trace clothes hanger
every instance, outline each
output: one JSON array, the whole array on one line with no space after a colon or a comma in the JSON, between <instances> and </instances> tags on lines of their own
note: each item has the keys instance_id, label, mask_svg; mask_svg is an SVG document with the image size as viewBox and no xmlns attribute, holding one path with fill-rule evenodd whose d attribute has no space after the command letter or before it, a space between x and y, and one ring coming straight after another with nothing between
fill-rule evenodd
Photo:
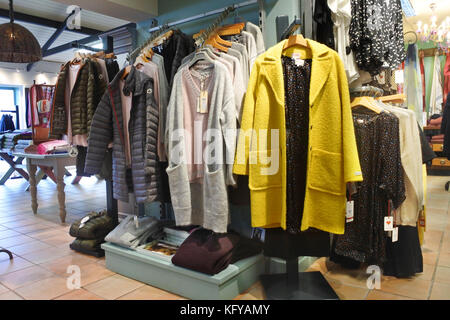
<instances>
[{"instance_id":1,"label":"clothes hanger","mask_svg":"<svg viewBox=\"0 0 450 320\"><path fill-rule=\"evenodd\" d=\"M378 114L379 114L384 111L377 104L374 98L372 97L366 96L362 96L360 97L356 97L352 100L351 104L351 108L353 109L361 106L366 108Z\"/></svg>"},{"instance_id":2,"label":"clothes hanger","mask_svg":"<svg viewBox=\"0 0 450 320\"><path fill-rule=\"evenodd\" d=\"M129 65L125 67L124 72L121 77L121 80L123 80L127 77L131 70L131 65Z\"/></svg>"},{"instance_id":3,"label":"clothes hanger","mask_svg":"<svg viewBox=\"0 0 450 320\"><path fill-rule=\"evenodd\" d=\"M196 64L201 61L206 61L212 64L214 64L214 61L205 51L201 50L199 51L197 51L192 59L192 60L189 61L188 67L189 69L193 67Z\"/></svg>"},{"instance_id":4,"label":"clothes hanger","mask_svg":"<svg viewBox=\"0 0 450 320\"><path fill-rule=\"evenodd\" d=\"M208 45L207 44L211 45L215 48L220 50L224 52L228 52L228 48L218 43L214 37L209 37L204 43L204 45Z\"/></svg>"},{"instance_id":5,"label":"clothes hanger","mask_svg":"<svg viewBox=\"0 0 450 320\"><path fill-rule=\"evenodd\" d=\"M231 47L232 46L232 42L225 40L220 37L218 33L215 33L213 36L217 43L227 47Z\"/></svg>"},{"instance_id":6,"label":"clothes hanger","mask_svg":"<svg viewBox=\"0 0 450 320\"><path fill-rule=\"evenodd\" d=\"M284 45L283 50L296 46L300 46L302 47L309 48L308 42L306 40L301 34L295 34L297 35L293 35L289 36L288 40Z\"/></svg>"}]
</instances>

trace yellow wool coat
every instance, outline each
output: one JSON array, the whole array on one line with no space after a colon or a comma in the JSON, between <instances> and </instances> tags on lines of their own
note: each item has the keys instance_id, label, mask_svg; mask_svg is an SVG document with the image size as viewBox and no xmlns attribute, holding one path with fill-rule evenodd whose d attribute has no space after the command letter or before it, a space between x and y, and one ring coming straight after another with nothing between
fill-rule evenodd
<instances>
[{"instance_id":1,"label":"yellow wool coat","mask_svg":"<svg viewBox=\"0 0 450 320\"><path fill-rule=\"evenodd\" d=\"M304 59L312 59L309 101L309 149L307 165L307 177L303 216L301 226L302 232L310 227L336 234L343 234L345 225L346 183L359 181L363 179L361 171L355 138L346 73L342 62L336 52L317 42L307 39L309 49L299 47L294 50ZM236 156L233 171L239 175L249 175L249 186L251 193L252 227L274 228L281 227L286 230L286 146L284 81L281 58L286 39L271 48L257 58L252 71L244 103ZM283 53L288 55L292 48Z\"/></svg>"}]
</instances>

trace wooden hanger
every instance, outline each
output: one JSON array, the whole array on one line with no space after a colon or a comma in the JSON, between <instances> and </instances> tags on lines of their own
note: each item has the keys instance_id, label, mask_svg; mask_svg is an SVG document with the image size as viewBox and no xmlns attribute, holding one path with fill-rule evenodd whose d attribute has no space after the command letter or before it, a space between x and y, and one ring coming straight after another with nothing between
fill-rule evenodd
<instances>
[{"instance_id":1,"label":"wooden hanger","mask_svg":"<svg viewBox=\"0 0 450 320\"><path fill-rule=\"evenodd\" d=\"M225 46L230 47L232 46L232 42L222 39L217 33L213 35L215 40L216 40L217 43L222 45Z\"/></svg>"},{"instance_id":2,"label":"wooden hanger","mask_svg":"<svg viewBox=\"0 0 450 320\"><path fill-rule=\"evenodd\" d=\"M383 110L377 105L375 100L373 97L363 96L361 97L355 97L351 103L351 108L364 107L378 114L380 114Z\"/></svg>"},{"instance_id":3,"label":"wooden hanger","mask_svg":"<svg viewBox=\"0 0 450 320\"><path fill-rule=\"evenodd\" d=\"M129 65L127 66L126 66L124 71L121 77L121 80L123 80L127 77L131 70L131 67L133 66Z\"/></svg>"},{"instance_id":4,"label":"wooden hanger","mask_svg":"<svg viewBox=\"0 0 450 320\"><path fill-rule=\"evenodd\" d=\"M204 45L211 45L215 48L220 50L224 52L228 52L228 48L224 46L223 46L216 41L215 37L209 37L204 43Z\"/></svg>"},{"instance_id":5,"label":"wooden hanger","mask_svg":"<svg viewBox=\"0 0 450 320\"><path fill-rule=\"evenodd\" d=\"M297 34L295 35L291 35L288 39L284 45L283 50L287 49L288 48L296 46L300 46L304 47L309 48L309 46L305 38L301 34Z\"/></svg>"},{"instance_id":6,"label":"wooden hanger","mask_svg":"<svg viewBox=\"0 0 450 320\"><path fill-rule=\"evenodd\" d=\"M398 103L402 103L405 102L406 98L407 97L403 94L394 94L396 95L391 95L378 97L375 99L384 102Z\"/></svg>"}]
</instances>

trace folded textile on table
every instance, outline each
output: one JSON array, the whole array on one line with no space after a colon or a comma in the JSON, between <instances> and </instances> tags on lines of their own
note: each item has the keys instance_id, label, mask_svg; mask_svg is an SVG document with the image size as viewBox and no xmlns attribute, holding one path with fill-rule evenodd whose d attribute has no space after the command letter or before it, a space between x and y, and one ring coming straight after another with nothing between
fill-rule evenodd
<instances>
[{"instance_id":1,"label":"folded textile on table","mask_svg":"<svg viewBox=\"0 0 450 320\"><path fill-rule=\"evenodd\" d=\"M164 223L153 217L146 217L128 216L120 222L120 224L105 237L105 240L125 247L131 248L135 248L143 244L147 243L147 240L152 236L157 234L161 231L164 226Z\"/></svg>"},{"instance_id":2,"label":"folded textile on table","mask_svg":"<svg viewBox=\"0 0 450 320\"><path fill-rule=\"evenodd\" d=\"M248 257L258 254L262 251L262 244L255 240L246 239L234 233L219 234L206 229L197 229L191 233L187 239L186 239L172 258L172 263L178 266L211 275L217 274L227 268L229 264Z\"/></svg>"},{"instance_id":3,"label":"folded textile on table","mask_svg":"<svg viewBox=\"0 0 450 320\"><path fill-rule=\"evenodd\" d=\"M37 150L39 154L48 154L52 153L56 150L65 150L70 151L68 150L72 147L66 142L68 141L60 140L54 140L45 142L39 144Z\"/></svg>"},{"instance_id":4,"label":"folded textile on table","mask_svg":"<svg viewBox=\"0 0 450 320\"><path fill-rule=\"evenodd\" d=\"M113 218L108 215L106 210L99 212L91 212L86 216L81 219L74 222L71 226L69 232L70 235L76 238L88 240L104 239L106 235L112 231L116 226Z\"/></svg>"}]
</instances>

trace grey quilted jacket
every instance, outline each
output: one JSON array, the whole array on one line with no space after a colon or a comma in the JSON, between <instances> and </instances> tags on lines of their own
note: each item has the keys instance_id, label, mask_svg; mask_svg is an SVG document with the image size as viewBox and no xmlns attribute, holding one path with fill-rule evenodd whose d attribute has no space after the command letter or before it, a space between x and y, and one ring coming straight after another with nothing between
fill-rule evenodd
<instances>
[{"instance_id":1,"label":"grey quilted jacket","mask_svg":"<svg viewBox=\"0 0 450 320\"><path fill-rule=\"evenodd\" d=\"M160 199L159 182L160 176L157 155L158 109L153 92L153 79L132 67L125 80L123 91L125 95L133 94L129 126L129 134L131 153L131 179L137 203L156 201ZM95 174L99 172L109 143L113 140L112 165L113 191L114 198L128 203L130 186L127 182L127 171L125 155L121 96L119 84L124 72L123 68L109 85L98 106L93 117L86 158L85 172L89 174Z\"/></svg>"}]
</instances>

